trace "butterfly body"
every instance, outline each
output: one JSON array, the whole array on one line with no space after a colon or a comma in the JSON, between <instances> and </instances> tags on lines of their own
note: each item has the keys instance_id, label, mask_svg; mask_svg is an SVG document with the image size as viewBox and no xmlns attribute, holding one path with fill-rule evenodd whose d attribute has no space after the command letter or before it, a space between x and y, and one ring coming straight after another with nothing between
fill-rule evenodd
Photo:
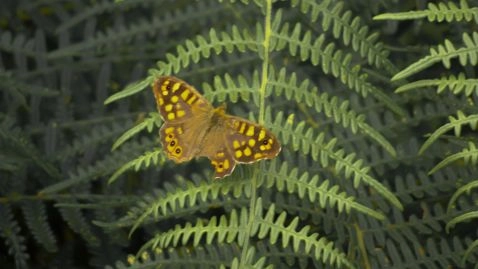
<instances>
[{"instance_id":1,"label":"butterfly body","mask_svg":"<svg viewBox=\"0 0 478 269\"><path fill-rule=\"evenodd\" d=\"M213 107L195 88L183 81L171 76L165 76L155 80L153 84L153 91L156 99L158 110L165 123L160 130L161 141L168 158L178 163L188 161L196 157L208 157L215 170L215 178L221 178L230 174L234 170L236 163L249 163L264 159L274 158L279 153L281 148L280 144L273 134L262 126L242 118L226 114L225 106Z\"/></svg>"}]
</instances>

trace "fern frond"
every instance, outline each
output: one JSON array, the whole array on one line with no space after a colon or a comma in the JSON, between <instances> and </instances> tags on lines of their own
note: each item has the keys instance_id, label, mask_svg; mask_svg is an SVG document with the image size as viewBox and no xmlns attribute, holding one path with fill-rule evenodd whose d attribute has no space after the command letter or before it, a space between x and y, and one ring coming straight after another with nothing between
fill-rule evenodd
<instances>
[{"instance_id":1,"label":"fern frond","mask_svg":"<svg viewBox=\"0 0 478 269\"><path fill-rule=\"evenodd\" d=\"M166 54L167 61L160 61L157 63L158 69L161 74L167 74L178 73L180 69L188 66L190 62L197 63L202 58L209 58L212 52L219 54L224 51L231 53L235 50L240 52L244 52L248 49L255 52L260 46L261 35L259 33L254 37L245 29L241 30L234 25L229 33L224 31L218 33L214 28L211 28L208 34L207 39L202 36L197 36L195 41L188 39L184 42L184 45L178 45L176 56L170 53Z\"/></svg>"},{"instance_id":2,"label":"fern frond","mask_svg":"<svg viewBox=\"0 0 478 269\"><path fill-rule=\"evenodd\" d=\"M215 203L213 204L221 203L221 197L226 193L232 193L235 199L245 199L249 198L249 183L243 181L237 182L233 181L217 182L212 183L205 181L185 181L181 187L175 187L165 183L166 191L158 190L152 195L148 195L141 200L136 207L130 210L129 214L114 225L116 227L134 224L130 231L133 232L142 224L155 220L162 220L173 217L176 217L183 212L185 208L189 208L188 212L195 211L206 208L208 204ZM275 188L279 192L285 192L291 194L295 194L301 199L307 200L311 203L317 203L320 208L336 207L339 213L343 211L349 213L352 209L378 219L383 220L384 218L383 214L360 204L354 201L354 198L347 196L345 192L339 193L339 186L330 186L330 182L326 180L320 183L317 175L310 179L308 173L304 173L299 176L297 169L290 170L285 162L280 168L276 168L275 162L273 160L268 170L262 171L265 175L265 181L261 180L256 184L258 188L263 186L267 189ZM198 205L206 203L206 205L200 206Z\"/></svg>"},{"instance_id":3,"label":"fern frond","mask_svg":"<svg viewBox=\"0 0 478 269\"><path fill-rule=\"evenodd\" d=\"M286 217L285 211L275 220L274 205L270 207L266 214L262 218L262 206L259 198L254 224L252 236L256 236L260 239L266 238L274 245L280 235L282 239L282 246L287 247L290 243L296 253L304 247L306 252L310 253L315 259L320 260L326 264L334 264L338 266L343 265L349 268L354 268L345 257L345 254L334 248L333 243L329 242L323 238L318 238L317 234L309 235L310 226L306 226L299 231L297 229L298 219L296 218L287 226L283 225ZM196 247L203 239L206 244L212 244L213 240L230 243L235 241L241 244L242 240L241 237L243 232L241 228L247 223L248 215L247 211L243 209L238 213L234 208L228 216L222 216L218 219L214 216L205 223L200 219L193 225L188 222L183 226L177 225L169 231L158 234L143 247L143 250L150 247L154 249L159 248L164 248L170 246L178 246L190 243Z\"/></svg>"},{"instance_id":4,"label":"fern frond","mask_svg":"<svg viewBox=\"0 0 478 269\"><path fill-rule=\"evenodd\" d=\"M468 144L468 148L463 149L461 152L448 156L429 171L429 175L434 173L438 170L458 160L463 159L464 163L467 165L471 165L476 166L476 165L478 161L478 150L474 143L473 142L469 142Z\"/></svg>"},{"instance_id":5,"label":"fern frond","mask_svg":"<svg viewBox=\"0 0 478 269\"><path fill-rule=\"evenodd\" d=\"M360 212L378 219L382 220L386 217L381 213L371 209L354 201L354 197L347 196L345 192L339 192L340 187L337 185L330 186L330 180L324 180L320 183L319 175L314 175L311 179L308 172L303 173L302 175L298 175L298 168L289 169L286 162L281 165L280 170L275 167L276 162L272 162L269 169L270 178L269 176L264 183L265 187L269 189L274 186L281 192L284 191L291 194L296 193L300 199L306 199L313 203L318 202L320 208L336 207L339 212L345 211L348 214L352 208Z\"/></svg>"},{"instance_id":6,"label":"fern frond","mask_svg":"<svg viewBox=\"0 0 478 269\"><path fill-rule=\"evenodd\" d=\"M213 86L208 83L203 83L202 88L205 97L212 102L216 100L219 102L223 102L227 99L233 103L235 103L240 99L248 103L252 98L253 103L257 106L259 105L257 90L260 87L259 74L256 70L252 75L252 81L250 84L244 76L240 75L236 78L233 78L230 74L226 73L223 77L215 76L214 79Z\"/></svg>"},{"instance_id":7,"label":"fern frond","mask_svg":"<svg viewBox=\"0 0 478 269\"><path fill-rule=\"evenodd\" d=\"M365 122L365 115L357 115L357 113L349 109L349 101L340 102L338 98L334 96L329 99L329 93L324 93L317 95L317 86L309 86L310 82L309 80L304 80L299 86L297 83L297 78L295 72L289 75L283 67L276 76L273 68L270 69L271 77L268 83L274 87L273 90L277 95L284 95L289 100L294 100L298 103L304 103L313 108L320 113L323 111L326 116L334 119L335 123L342 124L343 127L348 128L355 134L359 129L380 144L391 156L396 156L396 152L392 145L386 139L386 138Z\"/></svg>"},{"instance_id":8,"label":"fern frond","mask_svg":"<svg viewBox=\"0 0 478 269\"><path fill-rule=\"evenodd\" d=\"M279 96L284 96L289 100L293 100L299 104L304 103L313 108L319 113L323 112L328 117L332 118L336 123L340 123L343 127L348 128L354 133L361 131L379 143L391 156L396 156L396 152L390 142L378 132L364 121L364 115L357 115L357 113L349 109L349 101L340 102L338 98L334 96L330 98L328 93L317 95L317 87L309 85L311 81L305 80L298 84L296 73L288 74L284 67L277 74L271 65L269 78L267 83L272 86L272 92ZM221 102L227 99L234 103L238 100L240 93L240 98L247 102L252 98L257 105L257 94L254 94L259 85L259 75L256 71L252 77L252 84L248 84L247 80L243 76L239 76L234 80L229 74L225 74L223 78L215 75L214 82L214 87L207 83L203 84L204 95L207 99L212 100L216 99Z\"/></svg>"},{"instance_id":9,"label":"fern frond","mask_svg":"<svg viewBox=\"0 0 478 269\"><path fill-rule=\"evenodd\" d=\"M131 227L131 233L140 226L173 218L182 218L190 215L194 212L205 212L213 207L235 208L248 205L248 201L247 196L249 192L241 189L247 187L246 184L239 184L235 181L217 185L208 181L204 181L205 175L192 174L192 180L180 178L181 184L178 186L167 183L163 184L165 189L156 189L150 194L146 194L139 200L135 206L130 208L128 215L114 222L108 223L95 221L96 224L109 229L116 229L122 227ZM227 193L233 193L234 200L230 199Z\"/></svg>"},{"instance_id":10,"label":"fern frond","mask_svg":"<svg viewBox=\"0 0 478 269\"><path fill-rule=\"evenodd\" d=\"M219 206L227 207L245 205L247 197L241 197L245 192L240 189L245 187L245 184L239 184L236 182L225 182L218 185L204 180L204 175L193 174L191 179L182 179L182 184L178 186L167 183L163 184L165 189L154 189L152 193L143 195L136 205L130 208L128 214L124 217L112 223L98 222L96 223L104 228L115 229L121 227L131 227L131 234L139 226L168 219L173 217L178 218L189 215L193 212L204 212L208 210L212 204ZM236 200L232 200L224 199L225 193L236 192Z\"/></svg>"},{"instance_id":11,"label":"fern frond","mask_svg":"<svg viewBox=\"0 0 478 269\"><path fill-rule=\"evenodd\" d=\"M13 127L8 129L4 128L0 128L0 141L1 141L10 147L15 148L16 152L22 155L22 157L26 158L30 160L39 167L45 171L48 175L54 179L60 179L60 173L53 163L44 157L27 136L19 128L11 126Z\"/></svg>"},{"instance_id":12,"label":"fern frond","mask_svg":"<svg viewBox=\"0 0 478 269\"><path fill-rule=\"evenodd\" d=\"M450 217L441 205L436 204L430 208L425 204L423 210L426 210L427 214L423 214L419 213L406 216L401 212L395 209L391 210L391 214L388 219L392 222L385 225L381 222L371 218L368 218L363 215L358 215L358 226L364 237L363 239L366 245L364 251L371 253L376 253L376 247L385 245L387 240L390 239L396 242L402 242L406 244L419 242L420 235L432 235L443 230L443 225ZM373 244L369 243L373 241Z\"/></svg>"},{"instance_id":13,"label":"fern frond","mask_svg":"<svg viewBox=\"0 0 478 269\"><path fill-rule=\"evenodd\" d=\"M84 184L90 181L96 180L102 176L114 173L120 165L124 163L126 158L133 155L137 155L153 147L154 143L149 140L144 140L141 142L130 142L127 147L123 146L120 150L115 151L104 159L86 167L79 167L75 173L71 173L68 178L64 180L49 186L39 191L40 194L49 194L58 192L72 187L72 186Z\"/></svg>"},{"instance_id":14,"label":"fern frond","mask_svg":"<svg viewBox=\"0 0 478 269\"><path fill-rule=\"evenodd\" d=\"M242 34L240 32L238 28L234 26L231 34L224 32L217 33L213 27L209 32L209 40L207 40L202 36L197 36L195 42L189 39L185 41L185 45L177 45L177 56L170 53L166 54L167 61L159 61L157 64L159 70L149 70L150 76L144 80L133 84L121 91L109 97L104 103L107 104L134 94L149 86L157 76L170 74L179 72L181 67L187 67L192 59L195 64L199 61L201 57L209 58L213 50L217 54L218 54L225 50L230 53L236 49L239 51L244 52L248 48L255 51L259 45L258 41L250 36L247 30L244 30Z\"/></svg>"},{"instance_id":15,"label":"fern frond","mask_svg":"<svg viewBox=\"0 0 478 269\"><path fill-rule=\"evenodd\" d=\"M44 204L40 201L26 201L22 203L22 210L24 214L25 219L30 231L37 242L43 246L47 251L52 252L56 252L58 249L56 240L51 229L50 225L47 220L47 213Z\"/></svg>"},{"instance_id":16,"label":"fern frond","mask_svg":"<svg viewBox=\"0 0 478 269\"><path fill-rule=\"evenodd\" d=\"M407 218L404 217L402 212L399 212L396 210L393 211L394 228L390 229L385 229L389 236L393 238L402 238L406 239L410 242L413 242L417 240L417 233L427 234L431 234L438 231L441 231L443 222L449 217L443 207L439 204L435 204L434 206L430 208L426 207L428 214L426 215L412 215Z\"/></svg>"},{"instance_id":17,"label":"fern frond","mask_svg":"<svg viewBox=\"0 0 478 269\"><path fill-rule=\"evenodd\" d=\"M273 32L271 36L275 39L275 46L271 46L270 50L282 51L288 46L290 55L295 56L298 54L302 61L308 60L315 66L321 64L321 68L325 74L331 74L335 77L340 79L343 84L354 90L364 97L371 94L386 106L397 114L402 116L407 115L399 105L381 90L368 83L366 74L361 74L359 65L352 66L352 55L348 53L346 54L340 49L336 49L334 43L325 43L326 39L324 34L313 40L311 31L302 32L302 26L298 22L290 32L288 23L284 23L281 29L277 32Z\"/></svg>"},{"instance_id":18,"label":"fern frond","mask_svg":"<svg viewBox=\"0 0 478 269\"><path fill-rule=\"evenodd\" d=\"M27 262L30 258L28 253L26 251L26 246L25 239L20 233L20 226L14 218L9 205L0 204L0 236L6 241L4 241L8 248L8 253L13 256L15 260L15 264L20 268L27 268Z\"/></svg>"},{"instance_id":19,"label":"fern frond","mask_svg":"<svg viewBox=\"0 0 478 269\"><path fill-rule=\"evenodd\" d=\"M319 237L317 233L310 234L310 226L305 226L298 230L299 217L293 218L291 222L287 225L284 223L287 217L287 213L283 212L276 217L275 206L273 203L268 209L267 211L263 216L261 198L259 198L257 202L253 232L252 234L257 236L260 239L267 238L271 244L276 244L280 238L282 247L286 247L290 244L295 252L302 251L301 246L306 253L311 253L316 260L322 261L322 263L338 266L344 266L348 268L355 268L347 259L345 254L333 246L333 242L330 242L323 237Z\"/></svg>"},{"instance_id":20,"label":"fern frond","mask_svg":"<svg viewBox=\"0 0 478 269\"><path fill-rule=\"evenodd\" d=\"M100 240L93 232L91 226L85 217L82 213L78 208L59 208L59 212L60 212L63 218L68 224L70 228L81 236L85 241L94 246L98 246L100 244ZM73 199L68 199L61 202L71 202L75 201Z\"/></svg>"},{"instance_id":21,"label":"fern frond","mask_svg":"<svg viewBox=\"0 0 478 269\"><path fill-rule=\"evenodd\" d=\"M478 240L475 240L470 244L463 255L463 257L461 261L462 266L465 267L466 265L466 261L473 257L470 257L472 253L478 246ZM478 264L475 263L474 269L476 269L478 268Z\"/></svg>"},{"instance_id":22,"label":"fern frond","mask_svg":"<svg viewBox=\"0 0 478 269\"><path fill-rule=\"evenodd\" d=\"M394 81L404 79L421 71L440 61L448 70L451 66L451 59L458 58L461 65L465 66L469 63L472 65L478 65L478 32L473 32L471 37L468 33L463 33L463 40L464 46L460 48L456 49L454 44L449 40L445 38L444 45L439 45L436 49L431 47L429 55L424 57L393 76L391 80Z\"/></svg>"},{"instance_id":23,"label":"fern frond","mask_svg":"<svg viewBox=\"0 0 478 269\"><path fill-rule=\"evenodd\" d=\"M239 256L238 246L233 243L231 244L215 244L200 246L193 248L185 247L169 248L165 251L159 248L149 251L138 253L138 257L131 255L128 260L128 266L119 261L116 262L115 267L108 266L105 268L130 269L152 268L163 267L161 266L186 269L191 268L207 268L209 267L218 268L222 265L231 263L234 257Z\"/></svg>"},{"instance_id":24,"label":"fern frond","mask_svg":"<svg viewBox=\"0 0 478 269\"><path fill-rule=\"evenodd\" d=\"M456 190L456 191L450 199L448 203L447 211L449 212L454 208L457 201L460 196L465 193L467 194L471 194L470 193L473 189L478 188L478 180L475 180L462 186Z\"/></svg>"},{"instance_id":25,"label":"fern frond","mask_svg":"<svg viewBox=\"0 0 478 269\"><path fill-rule=\"evenodd\" d=\"M434 121L437 117L441 118L445 118L450 115L456 113L457 111L456 103L444 102L424 102L426 103L413 106L414 115L408 119L411 126L415 126L423 123L424 122ZM398 124L400 127L400 123L395 123L395 127Z\"/></svg>"},{"instance_id":26,"label":"fern frond","mask_svg":"<svg viewBox=\"0 0 478 269\"><path fill-rule=\"evenodd\" d=\"M246 252L246 255L240 259L238 257L234 257L231 263L230 268L233 269L237 269L248 268L252 269L257 268L264 268L273 269L275 265L271 264L265 267L266 257L262 256L254 263L254 257L256 256L254 247L249 247ZM220 269L225 269L230 267L226 267L223 265L221 265Z\"/></svg>"},{"instance_id":27,"label":"fern frond","mask_svg":"<svg viewBox=\"0 0 478 269\"><path fill-rule=\"evenodd\" d=\"M315 161L319 161L323 167L328 167L330 158L336 162L334 167L337 173L343 172L346 178L353 177L353 184L355 188L363 181L375 189L386 199L398 208L403 208L399 200L384 186L380 182L369 175L370 167L364 166L362 159L356 160L356 154L352 153L347 155L343 149L334 149L337 139L333 138L329 142L325 142L325 134L321 133L316 136L312 128L305 130L306 122L300 122L294 129L283 122L283 113L279 112L273 125L274 127L281 130L282 143L291 145L292 149L296 151L300 151L304 154L309 154Z\"/></svg>"},{"instance_id":28,"label":"fern frond","mask_svg":"<svg viewBox=\"0 0 478 269\"><path fill-rule=\"evenodd\" d=\"M369 26L363 25L359 17L353 17L352 12L348 11L343 12L344 2L340 1L326 0L319 3L314 0L293 0L290 5L293 7L300 5L300 11L305 14L310 14L312 24L320 17L322 20L321 27L325 32L332 28L332 35L336 38L342 38L343 43L348 46L350 43L353 50L360 53L360 56L367 59L369 64L379 68L385 67L390 74L396 73L395 68L388 58L388 51L384 49L383 43L377 41L379 36L377 33L369 34Z\"/></svg>"},{"instance_id":29,"label":"fern frond","mask_svg":"<svg viewBox=\"0 0 478 269\"><path fill-rule=\"evenodd\" d=\"M457 77L452 73L450 76L437 79L421 80L406 84L401 86L394 91L397 93L413 90L418 88L431 87L437 87L437 93L439 94L443 92L447 89L455 95L458 95L462 93L467 97L469 97L473 94L478 94L478 79L467 79L464 73L459 73Z\"/></svg>"},{"instance_id":30,"label":"fern frond","mask_svg":"<svg viewBox=\"0 0 478 269\"><path fill-rule=\"evenodd\" d=\"M157 149L154 151L147 151L137 158L128 162L124 164L118 169L114 172L108 180L108 184L112 184L117 178L127 171L133 168L136 172L143 168L147 168L153 165L158 165L163 163L167 160L162 149Z\"/></svg>"},{"instance_id":31,"label":"fern frond","mask_svg":"<svg viewBox=\"0 0 478 269\"><path fill-rule=\"evenodd\" d=\"M114 11L131 9L137 6L142 5L146 5L153 0L131 0L119 2L120 1L111 1L103 0L105 1L95 3L86 7L85 9L81 10L73 16L69 18L64 22L57 27L55 31L58 34L67 30L77 25L83 21L87 21L89 18L93 18L101 14Z\"/></svg>"},{"instance_id":32,"label":"fern frond","mask_svg":"<svg viewBox=\"0 0 478 269\"><path fill-rule=\"evenodd\" d=\"M199 219L194 225L188 222L183 226L177 225L172 229L168 231L159 233L146 243L139 252L140 253L148 248L163 248L180 246L190 243L194 246L198 246L203 239L207 245L211 244L216 237L218 242L224 243L231 243L235 241L241 244L242 240L240 240L242 229L247 223L248 215L246 209L242 208L238 213L234 208L228 216L223 215L219 219L215 216L208 220L203 220Z\"/></svg>"},{"instance_id":33,"label":"fern frond","mask_svg":"<svg viewBox=\"0 0 478 269\"><path fill-rule=\"evenodd\" d=\"M9 72L0 71L0 91L4 91L9 92L16 97L20 95L23 99L21 102L27 108L26 101L24 100L24 95L26 94L34 96L49 97L54 97L59 95L59 91L52 89L31 84L25 82L16 78Z\"/></svg>"},{"instance_id":34,"label":"fern frond","mask_svg":"<svg viewBox=\"0 0 478 269\"><path fill-rule=\"evenodd\" d=\"M420 149L419 152L420 155L432 144L441 136L447 132L452 129L454 130L455 136L459 137L461 134L461 130L462 126L468 124L474 131L478 126L478 114L474 114L467 117L460 109L457 113L457 117L449 116L449 120L450 122L442 126L433 132L430 136L424 143Z\"/></svg>"},{"instance_id":35,"label":"fern frond","mask_svg":"<svg viewBox=\"0 0 478 269\"><path fill-rule=\"evenodd\" d=\"M21 64L24 68L26 64L25 61L22 65L19 61L24 61L19 57L29 57L33 58L39 55L35 50L35 41L31 39L27 39L27 38L24 34L12 35L12 33L7 31L2 33L0 37L0 50L4 52L9 52L15 54L17 64Z\"/></svg>"},{"instance_id":36,"label":"fern frond","mask_svg":"<svg viewBox=\"0 0 478 269\"><path fill-rule=\"evenodd\" d=\"M375 20L411 20L423 18L427 18L431 22L437 21L438 22L442 22L446 20L447 22L460 21L464 20L468 22L473 20L478 24L478 8L474 7L470 8L468 5L467 0L461 0L458 7L454 2L450 1L446 3L440 1L438 4L432 3L428 3L428 9L420 11L412 11L396 13L386 13L378 15L373 18Z\"/></svg>"},{"instance_id":37,"label":"fern frond","mask_svg":"<svg viewBox=\"0 0 478 269\"><path fill-rule=\"evenodd\" d=\"M129 85L124 89L123 90L108 97L104 102L105 105L109 104L120 99L122 99L129 96L137 93L141 91L145 88L149 86L153 82L154 78L150 77L151 78L147 78L144 80L133 83Z\"/></svg>"},{"instance_id":38,"label":"fern frond","mask_svg":"<svg viewBox=\"0 0 478 269\"><path fill-rule=\"evenodd\" d=\"M458 169L448 168L444 168L431 175L428 175L428 171L423 170L415 171L415 173L407 173L403 175L398 175L393 178L393 180L396 195L405 203L409 203L421 197L433 197L438 195L443 191L453 191L456 186L456 182L457 178L465 178L470 176L469 172L455 171Z\"/></svg>"},{"instance_id":39,"label":"fern frond","mask_svg":"<svg viewBox=\"0 0 478 269\"><path fill-rule=\"evenodd\" d=\"M463 243L465 242L454 236L451 240L439 239L436 240L432 238L427 239L423 244L418 241L408 243L403 241L395 242L392 239L388 240L381 250L375 249L375 253L379 253L385 257L373 260L372 268L387 268L387 267L396 269L405 268L412 264L426 265L430 264L430 268L446 268L455 263L456 257L456 253L460 254L458 256L462 255L464 248Z\"/></svg>"},{"instance_id":40,"label":"fern frond","mask_svg":"<svg viewBox=\"0 0 478 269\"><path fill-rule=\"evenodd\" d=\"M107 195L101 194L97 195L93 194L75 194L74 198L78 199L71 202L64 202L60 201L55 203L55 207L60 208L65 208L88 209L102 209L129 206L133 205L137 201L138 197L134 195L123 195L125 194L117 195ZM52 199L63 199L62 194L57 195L51 195ZM106 215L101 215L98 219L103 219ZM97 213L101 210L95 212L95 214L99 214ZM78 201L82 201L81 203Z\"/></svg>"},{"instance_id":41,"label":"fern frond","mask_svg":"<svg viewBox=\"0 0 478 269\"><path fill-rule=\"evenodd\" d=\"M170 189L170 192L157 191L154 196L146 196L144 201L141 201L137 208L136 208L128 215L128 219L134 219L135 224L131 229L131 233L135 231L144 221L150 218L158 219L160 217L167 217L186 206L190 207L194 207L197 203L204 202L208 199L216 200L223 193L235 193L238 195L247 195L248 191L243 190L248 187L245 182L232 182L228 181L222 182L216 182L212 183L204 181L196 182L186 181L182 188L177 188L169 187L166 183L166 188Z\"/></svg>"},{"instance_id":42,"label":"fern frond","mask_svg":"<svg viewBox=\"0 0 478 269\"><path fill-rule=\"evenodd\" d=\"M142 20L138 20L139 22L128 25L121 25L115 28L109 28L104 32L97 32L94 38L85 39L84 42L75 44L61 48L48 54L48 59L55 59L79 55L84 51L92 50L94 48L99 51L105 48L121 46L121 44L128 43L135 39L149 36L153 36L157 33L184 23L189 22L194 19L202 19L205 17L217 15L224 11L224 6L211 3L209 7L203 0L186 6L186 10L176 11L174 15L170 12L165 11L164 16L154 16L152 21ZM93 7L92 12L97 12L96 8ZM87 14L90 11L86 10Z\"/></svg>"},{"instance_id":43,"label":"fern frond","mask_svg":"<svg viewBox=\"0 0 478 269\"><path fill-rule=\"evenodd\" d=\"M282 246L269 244L263 241L260 241L255 244L256 252L258 257L266 257L268 261L272 262L275 266L275 268L298 268L303 269L310 268L309 263L310 258L312 258L311 253L307 253L302 251L296 252L293 249L290 245L284 249ZM319 261L312 259L315 266L314 268L320 268L324 265Z\"/></svg>"},{"instance_id":44,"label":"fern frond","mask_svg":"<svg viewBox=\"0 0 478 269\"><path fill-rule=\"evenodd\" d=\"M112 147L112 150L114 150L120 146L125 142L138 133L145 129L150 133L152 132L154 126L156 128L160 126L162 121L159 115L159 113L155 112L151 112L153 113L149 113L149 117L144 119L143 121L135 126L128 130L118 138L115 142Z\"/></svg>"},{"instance_id":45,"label":"fern frond","mask_svg":"<svg viewBox=\"0 0 478 269\"><path fill-rule=\"evenodd\" d=\"M73 141L70 145L63 147L55 156L56 160L64 160L67 158L75 157L75 155L84 153L88 147L92 147L96 145L100 145L106 143L104 142L110 143L111 140L115 138L125 130L124 125L117 124L113 123L112 125L101 125L91 129L91 132L83 135L77 139ZM124 123L127 124L127 122Z\"/></svg>"},{"instance_id":46,"label":"fern frond","mask_svg":"<svg viewBox=\"0 0 478 269\"><path fill-rule=\"evenodd\" d=\"M474 219L478 219L478 211L474 211L466 213L465 213L458 216L452 219L447 223L446 227L446 231L449 232L450 229L454 228L455 225L462 222L470 221Z\"/></svg>"}]
</instances>

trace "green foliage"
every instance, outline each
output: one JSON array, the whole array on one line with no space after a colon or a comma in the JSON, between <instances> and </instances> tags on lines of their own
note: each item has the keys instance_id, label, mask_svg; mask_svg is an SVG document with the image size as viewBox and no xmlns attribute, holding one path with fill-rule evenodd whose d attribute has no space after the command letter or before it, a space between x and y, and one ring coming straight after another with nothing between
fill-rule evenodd
<instances>
[{"instance_id":1,"label":"green foliage","mask_svg":"<svg viewBox=\"0 0 478 269\"><path fill-rule=\"evenodd\" d=\"M464 20L469 22L473 20L476 24L478 21L478 7L469 7L468 0L460 0L459 6L453 2L439 2L438 4L431 2L427 4L427 9L416 11L411 11L395 13L385 13L374 17L374 19L379 20L412 20L424 18L431 22L440 22L445 21L449 22L460 21Z\"/></svg>"},{"instance_id":2,"label":"green foliage","mask_svg":"<svg viewBox=\"0 0 478 269\"><path fill-rule=\"evenodd\" d=\"M462 110L467 106L462 98L463 107L456 111L457 117L449 116L449 123L443 125L436 129L422 145L418 154L423 155L434 143L444 147L445 134L452 130L454 135L449 140L456 145L463 145L467 143L468 147L457 153L446 155L448 151L444 150L440 154L443 159L429 170L428 174L433 174L447 166L455 164L455 169L460 169L460 166L469 166L476 167L478 156L478 152L475 145L476 137L473 133L477 128L478 117L477 110L473 107L465 109L473 114L467 116ZM437 48L431 48L429 54L393 76L392 80L404 79L430 68L436 63L441 62L446 69L453 71L459 68L452 68L457 65L464 67L471 66L476 67L478 63L478 32L463 32L461 40L452 41L446 38ZM375 19L389 19L396 20L426 18L431 22L437 21L458 22L463 20L478 22L478 7L470 8L466 0L460 0L460 7L452 2L435 4L429 2L427 10L392 14L383 14L375 17ZM405 84L399 87L396 92L410 91L419 88L437 87L437 94L443 93L444 89L449 88L452 95L476 98L476 79L466 79L467 76L477 74L459 72L457 76L453 74L437 79L427 79ZM448 221L446 228L448 232L459 223L472 220L478 216L475 206L462 212L456 212L457 216ZM457 190L450 199L448 207L448 213L453 212L459 196L465 191L469 191L477 184L476 177L469 177L465 180L473 180ZM464 254L461 263L464 267L467 261L476 259L471 254L478 244L476 239L468 248ZM459 44L460 48L456 48L455 42ZM476 106L473 100L471 106ZM463 159L463 163L456 162ZM475 262L475 269L478 267ZM454 58L459 59L454 62Z\"/></svg>"},{"instance_id":3,"label":"green foliage","mask_svg":"<svg viewBox=\"0 0 478 269\"><path fill-rule=\"evenodd\" d=\"M478 79L467 79L463 73L459 73L458 76L451 74L447 77L442 77L439 79L431 79L421 80L403 85L397 88L396 92L398 93L417 89L418 88L423 88L427 89L431 87L437 87L437 94L443 93L448 88L453 94L458 95L464 91L464 96L470 97L478 92Z\"/></svg>"},{"instance_id":4,"label":"green foliage","mask_svg":"<svg viewBox=\"0 0 478 269\"><path fill-rule=\"evenodd\" d=\"M477 87L476 68L478 61L478 1L439 1L419 7L420 1L250 0L224 0L22 1L4 0L0 12L0 262L6 268L298 268L469 268L477 263L476 203L477 177ZM212 169L206 158L178 164L168 160L159 143L158 131L162 124L150 86L159 75L174 75L195 86L214 106L225 102L228 113L253 120L269 128L283 144L278 158L251 164L239 164L232 175L220 180L212 180Z\"/></svg>"},{"instance_id":5,"label":"green foliage","mask_svg":"<svg viewBox=\"0 0 478 269\"><path fill-rule=\"evenodd\" d=\"M460 65L466 66L468 63L475 67L478 63L478 33L474 32L472 37L468 33L463 33L463 40L464 46L458 49L456 49L452 42L446 38L443 45L439 45L437 49L434 48L430 49L430 55L423 58L404 69L394 76L391 80L398 80L406 78L427 68L436 63L441 61L445 68L450 69L451 65L451 60L458 57Z\"/></svg>"}]
</instances>

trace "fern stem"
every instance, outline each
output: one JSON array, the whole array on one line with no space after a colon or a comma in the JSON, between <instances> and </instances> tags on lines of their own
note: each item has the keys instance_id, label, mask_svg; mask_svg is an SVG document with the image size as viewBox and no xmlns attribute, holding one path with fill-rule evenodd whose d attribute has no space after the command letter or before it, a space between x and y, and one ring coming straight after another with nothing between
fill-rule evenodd
<instances>
[{"instance_id":1,"label":"fern stem","mask_svg":"<svg viewBox=\"0 0 478 269\"><path fill-rule=\"evenodd\" d=\"M259 123L264 123L265 107L265 95L268 78L269 56L269 49L271 33L272 5L272 0L266 0L265 21L264 26L263 57L261 80L261 85L259 89L259 114L258 119ZM251 192L249 208L249 214L247 222L247 226L244 230L244 239L239 268L246 268L246 264L249 262L247 258L250 242L250 237L252 232L253 224L255 220L255 215L257 203L257 179L258 173L257 165L250 182L250 194Z\"/></svg>"},{"instance_id":2,"label":"fern stem","mask_svg":"<svg viewBox=\"0 0 478 269\"><path fill-rule=\"evenodd\" d=\"M267 4L266 9L264 28L263 52L263 56L261 80L261 85L259 91L259 113L258 120L261 125L264 121L265 109L265 96L268 79L269 55L270 40L272 33L271 34L272 5L271 0L267 0L266 3Z\"/></svg>"},{"instance_id":3,"label":"fern stem","mask_svg":"<svg viewBox=\"0 0 478 269\"><path fill-rule=\"evenodd\" d=\"M355 223L352 225L355 229L355 230L357 238L357 243L362 259L362 267L366 269L371 268L371 265L368 256L364 240L364 236L363 232L360 227L357 223Z\"/></svg>"}]
</instances>

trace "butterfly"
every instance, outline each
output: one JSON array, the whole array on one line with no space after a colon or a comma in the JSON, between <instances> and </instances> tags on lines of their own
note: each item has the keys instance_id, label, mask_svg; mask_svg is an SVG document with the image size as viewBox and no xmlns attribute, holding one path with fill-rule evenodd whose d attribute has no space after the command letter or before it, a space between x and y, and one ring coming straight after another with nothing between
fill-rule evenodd
<instances>
[{"instance_id":1,"label":"butterfly","mask_svg":"<svg viewBox=\"0 0 478 269\"><path fill-rule=\"evenodd\" d=\"M163 148L169 159L179 163L185 162L197 157L208 157L215 171L215 178L222 178L231 174L237 163L252 163L264 159L271 159L277 156L281 149L280 143L270 131L260 125L240 117L226 114L224 106L214 107L192 86L174 76L163 76L155 79L152 85L153 92L156 100L158 110L164 122L160 130L160 138Z\"/></svg>"}]
</instances>

